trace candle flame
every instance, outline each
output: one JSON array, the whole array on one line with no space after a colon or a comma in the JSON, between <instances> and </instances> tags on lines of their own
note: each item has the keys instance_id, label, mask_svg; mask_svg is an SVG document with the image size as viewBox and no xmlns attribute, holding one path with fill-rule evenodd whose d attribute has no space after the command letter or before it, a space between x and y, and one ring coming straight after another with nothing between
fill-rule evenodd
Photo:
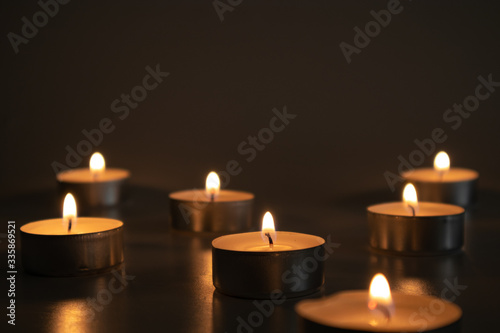
<instances>
[{"instance_id":1,"label":"candle flame","mask_svg":"<svg viewBox=\"0 0 500 333\"><path fill-rule=\"evenodd\" d=\"M103 155L97 152L95 152L91 157L89 165L91 172L95 179L96 178L105 171L105 161Z\"/></svg>"},{"instance_id":2,"label":"candle flame","mask_svg":"<svg viewBox=\"0 0 500 333\"><path fill-rule=\"evenodd\" d=\"M275 229L274 220L272 215L270 212L266 212L263 218L262 223L261 236L264 241L269 244L269 245L272 249L277 237L277 235Z\"/></svg>"},{"instance_id":3,"label":"candle flame","mask_svg":"<svg viewBox=\"0 0 500 333\"><path fill-rule=\"evenodd\" d=\"M368 308L371 310L374 316L374 320L370 323L374 326L389 321L391 317L394 313L394 305L390 288L389 284L386 278L383 274L377 273L373 278L370 285L369 292ZM377 320L376 315L380 315L380 312L383 316L383 321Z\"/></svg>"},{"instance_id":4,"label":"candle flame","mask_svg":"<svg viewBox=\"0 0 500 333\"><path fill-rule=\"evenodd\" d=\"M413 184L409 183L405 186L403 193L403 200L412 213L412 215L416 215L418 211L418 204L417 193L415 188Z\"/></svg>"},{"instance_id":5,"label":"candle flame","mask_svg":"<svg viewBox=\"0 0 500 333\"><path fill-rule=\"evenodd\" d=\"M77 211L76 202L74 196L70 193L68 193L65 197L63 205L63 225L68 228L69 232L76 224Z\"/></svg>"},{"instance_id":6,"label":"candle flame","mask_svg":"<svg viewBox=\"0 0 500 333\"><path fill-rule=\"evenodd\" d=\"M220 190L220 180L216 172L210 172L207 177L206 180L206 193L211 199L212 200L216 198L219 194Z\"/></svg>"},{"instance_id":7,"label":"candle flame","mask_svg":"<svg viewBox=\"0 0 500 333\"><path fill-rule=\"evenodd\" d=\"M450 165L450 161L449 157L447 153L443 151L441 151L435 156L434 163L434 169L439 172L443 173L449 171Z\"/></svg>"}]
</instances>

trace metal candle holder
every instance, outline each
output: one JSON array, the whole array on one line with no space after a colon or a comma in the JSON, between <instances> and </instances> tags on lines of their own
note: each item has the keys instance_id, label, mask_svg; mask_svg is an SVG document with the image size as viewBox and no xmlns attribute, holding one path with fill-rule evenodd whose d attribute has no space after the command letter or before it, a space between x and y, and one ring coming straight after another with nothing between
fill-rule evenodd
<instances>
[{"instance_id":1,"label":"metal candle holder","mask_svg":"<svg viewBox=\"0 0 500 333\"><path fill-rule=\"evenodd\" d=\"M295 234L299 237L309 237L309 241L312 245L307 248L283 251L259 252L223 249L220 245L225 239L255 235L255 239L260 239L260 232L251 232L253 233L236 234L219 237L212 242L213 282L218 292L231 296L254 299L271 299L274 292L278 291L287 298L299 297L313 293L319 290L324 282L324 261L317 259L324 257L324 239L316 236L293 233L285 233L291 235ZM302 269L303 276L293 273L294 268ZM284 238L280 235L277 239Z\"/></svg>"},{"instance_id":2,"label":"metal candle holder","mask_svg":"<svg viewBox=\"0 0 500 333\"><path fill-rule=\"evenodd\" d=\"M426 180L418 176L418 172L430 174L434 172L434 170L429 168L424 168L413 171L409 171L402 174L403 178L412 183L415 187L419 196L419 200L430 202L439 202L452 204L468 208L474 207L477 203L477 186L479 177L478 173L472 170L459 168L453 168L452 170L471 174L473 177L469 179L461 180L446 180L432 179Z\"/></svg>"},{"instance_id":3,"label":"metal candle holder","mask_svg":"<svg viewBox=\"0 0 500 333\"><path fill-rule=\"evenodd\" d=\"M73 180L69 177L67 177L69 173L77 171L78 172L86 171L89 169L76 169L72 170L64 171L57 175L58 185L60 194L63 196L67 193L72 193L78 201L78 206L83 209L101 206L113 206L119 203L123 198L123 188L130 175L128 171L123 169L107 169L105 173L114 173L120 176L109 179L105 179L92 181L92 180L85 181Z\"/></svg>"},{"instance_id":4,"label":"metal candle holder","mask_svg":"<svg viewBox=\"0 0 500 333\"><path fill-rule=\"evenodd\" d=\"M213 201L206 198L203 190L173 192L169 195L170 201L170 215L173 229L196 232L222 232L226 233L250 230L253 226L252 221L252 211L254 195L247 192L237 191L221 190L221 195ZM219 201L220 196L221 197L227 198Z\"/></svg>"},{"instance_id":5,"label":"metal candle holder","mask_svg":"<svg viewBox=\"0 0 500 333\"><path fill-rule=\"evenodd\" d=\"M464 209L460 207L447 204L420 202L419 206L430 207L436 205L450 209L454 212L447 215L427 216L407 216L388 214L384 214L377 211L377 207L380 207L385 204L371 206L367 208L370 237L370 245L373 249L395 254L408 255L438 255L452 253L460 250L463 246L464 232ZM401 203L391 203L386 205L403 204Z\"/></svg>"},{"instance_id":6,"label":"metal candle holder","mask_svg":"<svg viewBox=\"0 0 500 333\"><path fill-rule=\"evenodd\" d=\"M99 232L63 235L51 235L30 233L25 231L26 224L20 228L21 232L21 245L22 263L25 271L32 274L50 276L78 276L102 273L109 271L114 267L122 263L124 259L123 252L123 223L117 220L113 220L118 223L119 227L104 231ZM48 222L60 223L61 219L47 220ZM91 218L78 218L79 221Z\"/></svg>"},{"instance_id":7,"label":"metal candle holder","mask_svg":"<svg viewBox=\"0 0 500 333\"><path fill-rule=\"evenodd\" d=\"M394 292L392 296L396 310L393 317L387 323L375 324L371 323L375 318L368 308L368 291L360 290L344 291L319 299L309 299L298 302L295 307L298 318L298 332L336 333L389 332L395 333L400 332L455 333L459 333L461 329L462 310L457 305L433 296L415 295L410 295ZM419 320L412 321L407 319L413 314L435 302L439 302L441 311L438 315L434 316L435 320L428 322L426 327L422 327Z\"/></svg>"}]
</instances>

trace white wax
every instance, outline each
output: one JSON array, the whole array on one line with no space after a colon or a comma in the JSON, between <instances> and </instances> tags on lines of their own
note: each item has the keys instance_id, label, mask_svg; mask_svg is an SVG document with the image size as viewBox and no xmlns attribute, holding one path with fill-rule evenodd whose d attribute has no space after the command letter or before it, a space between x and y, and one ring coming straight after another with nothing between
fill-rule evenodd
<instances>
[{"instance_id":1,"label":"white wax","mask_svg":"<svg viewBox=\"0 0 500 333\"><path fill-rule=\"evenodd\" d=\"M180 201L201 202L210 202L211 198L207 195L205 189L196 189L192 190L187 190L170 193L169 198ZM219 195L215 197L214 202L226 202L243 201L252 200L255 196L251 193L241 191L225 190L220 190Z\"/></svg>"},{"instance_id":2,"label":"white wax","mask_svg":"<svg viewBox=\"0 0 500 333\"><path fill-rule=\"evenodd\" d=\"M418 202L418 210L416 214L417 217L422 216L420 217L444 216L455 215L459 214L464 213L464 209L459 206L441 203L425 202ZM389 203L384 203L370 206L366 209L373 213L386 215L399 216L412 216L412 212L404 202L393 202Z\"/></svg>"},{"instance_id":3,"label":"white wax","mask_svg":"<svg viewBox=\"0 0 500 333\"><path fill-rule=\"evenodd\" d=\"M329 327L367 332L418 332L423 329L422 322L423 317L420 313L420 309L440 309L432 313L433 321L425 320L426 326L424 331L436 329L450 325L459 320L462 315L462 311L457 305L432 296L414 295L408 295L397 293L392 293L395 311L389 321L380 321L377 312L369 310L368 305L369 295L367 290L358 290L354 291L344 291L325 298L301 301L296 306L296 312L302 317L313 322Z\"/></svg>"},{"instance_id":4,"label":"white wax","mask_svg":"<svg viewBox=\"0 0 500 333\"><path fill-rule=\"evenodd\" d=\"M103 232L118 228L123 226L123 222L114 219L86 217L78 217L73 225L71 230L68 232L68 226L63 224L63 218L42 220L26 224L21 226L20 230L26 233L40 235L72 235L87 234Z\"/></svg>"},{"instance_id":5,"label":"white wax","mask_svg":"<svg viewBox=\"0 0 500 333\"><path fill-rule=\"evenodd\" d=\"M109 182L114 181L123 180L130 177L129 171L124 169L111 168L107 168L96 177L94 175L89 168L79 168L60 172L57 176L58 181L62 182L73 183L82 183L105 182Z\"/></svg>"},{"instance_id":6,"label":"white wax","mask_svg":"<svg viewBox=\"0 0 500 333\"><path fill-rule=\"evenodd\" d=\"M479 173L471 169L459 168L451 168L441 176L439 172L432 168L420 168L412 171L408 171L402 174L403 178L404 178L410 181L421 182L440 182L447 183L467 181L479 178Z\"/></svg>"},{"instance_id":7,"label":"white wax","mask_svg":"<svg viewBox=\"0 0 500 333\"><path fill-rule=\"evenodd\" d=\"M213 247L224 250L247 252L279 252L301 250L315 247L325 243L324 239L320 237L312 235L299 233L280 231L276 231L276 239L272 250L267 240L265 242L262 238L260 230L259 232L253 232L234 234L218 237L212 243Z\"/></svg>"}]
</instances>

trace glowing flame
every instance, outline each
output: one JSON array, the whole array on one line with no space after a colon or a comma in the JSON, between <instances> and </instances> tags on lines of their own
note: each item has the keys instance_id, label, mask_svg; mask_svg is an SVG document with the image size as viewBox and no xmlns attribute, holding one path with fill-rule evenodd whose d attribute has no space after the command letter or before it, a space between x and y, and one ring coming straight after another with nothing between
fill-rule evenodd
<instances>
[{"instance_id":1,"label":"glowing flame","mask_svg":"<svg viewBox=\"0 0 500 333\"><path fill-rule=\"evenodd\" d=\"M104 172L105 168L105 162L104 158L101 153L96 152L91 156L90 163L89 163L91 172L95 178L96 177L97 177Z\"/></svg>"},{"instance_id":2,"label":"glowing flame","mask_svg":"<svg viewBox=\"0 0 500 333\"><path fill-rule=\"evenodd\" d=\"M270 247L272 248L277 238L273 217L271 213L270 212L266 212L263 218L262 224L261 235L262 239L267 243L269 243Z\"/></svg>"},{"instance_id":3,"label":"glowing flame","mask_svg":"<svg viewBox=\"0 0 500 333\"><path fill-rule=\"evenodd\" d=\"M212 199L217 197L220 191L220 180L216 172L210 172L207 177L206 180L206 192L207 196L211 197Z\"/></svg>"},{"instance_id":4,"label":"glowing flame","mask_svg":"<svg viewBox=\"0 0 500 333\"><path fill-rule=\"evenodd\" d=\"M415 188L413 184L409 183L405 186L403 193L403 200L408 207L412 212L413 216L414 215L418 212L418 204L417 193Z\"/></svg>"},{"instance_id":5,"label":"glowing flame","mask_svg":"<svg viewBox=\"0 0 500 333\"><path fill-rule=\"evenodd\" d=\"M434 169L439 172L443 173L448 171L450 167L450 161L449 157L447 153L443 151L440 151L436 156L434 160Z\"/></svg>"},{"instance_id":6,"label":"glowing flame","mask_svg":"<svg viewBox=\"0 0 500 333\"><path fill-rule=\"evenodd\" d=\"M387 322L394 313L394 304L393 302L389 284L385 276L379 273L374 276L370 284L369 293L368 308L374 312L377 311L376 315L377 314L381 313L385 322ZM382 322L376 321L371 322L374 325L379 324Z\"/></svg>"},{"instance_id":7,"label":"glowing flame","mask_svg":"<svg viewBox=\"0 0 500 333\"><path fill-rule=\"evenodd\" d=\"M65 227L67 226L69 232L76 224L77 212L76 202L72 194L68 193L65 198L64 200L63 207L63 224Z\"/></svg>"}]
</instances>

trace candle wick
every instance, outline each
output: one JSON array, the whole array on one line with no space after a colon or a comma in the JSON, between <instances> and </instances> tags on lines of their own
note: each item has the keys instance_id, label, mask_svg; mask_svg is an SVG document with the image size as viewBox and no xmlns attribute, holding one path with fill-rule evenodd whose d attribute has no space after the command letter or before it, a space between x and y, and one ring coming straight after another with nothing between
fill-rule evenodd
<instances>
[{"instance_id":1,"label":"candle wick","mask_svg":"<svg viewBox=\"0 0 500 333\"><path fill-rule=\"evenodd\" d=\"M412 215L414 218L415 214L415 209L412 205L408 205L412 211Z\"/></svg>"},{"instance_id":2,"label":"candle wick","mask_svg":"<svg viewBox=\"0 0 500 333\"><path fill-rule=\"evenodd\" d=\"M383 315L386 321L389 322L391 318L391 313L388 307L385 306L381 304L377 304L376 309L380 311Z\"/></svg>"},{"instance_id":3,"label":"candle wick","mask_svg":"<svg viewBox=\"0 0 500 333\"><path fill-rule=\"evenodd\" d=\"M210 199L213 203L215 195L214 193L213 193L211 193L210 198Z\"/></svg>"},{"instance_id":4,"label":"candle wick","mask_svg":"<svg viewBox=\"0 0 500 333\"><path fill-rule=\"evenodd\" d=\"M72 220L71 216L68 220L68 232L70 232L72 227Z\"/></svg>"},{"instance_id":5,"label":"candle wick","mask_svg":"<svg viewBox=\"0 0 500 333\"><path fill-rule=\"evenodd\" d=\"M270 233L265 233L265 236L267 236L269 241L269 245L272 250L274 245L273 240L271 236Z\"/></svg>"}]
</instances>

